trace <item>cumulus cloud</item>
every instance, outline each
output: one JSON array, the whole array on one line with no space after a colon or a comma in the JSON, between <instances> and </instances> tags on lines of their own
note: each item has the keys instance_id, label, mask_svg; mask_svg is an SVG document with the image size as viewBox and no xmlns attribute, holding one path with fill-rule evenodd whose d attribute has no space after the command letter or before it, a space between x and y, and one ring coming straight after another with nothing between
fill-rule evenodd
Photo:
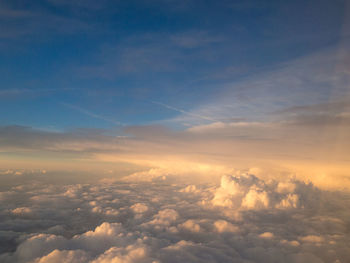
<instances>
[{"instance_id":1,"label":"cumulus cloud","mask_svg":"<svg viewBox=\"0 0 350 263\"><path fill-rule=\"evenodd\" d=\"M239 227L234 225L230 223L225 220L218 220L214 222L214 226L217 232L218 231L219 233L228 232L237 232L239 231Z\"/></svg>"},{"instance_id":2,"label":"cumulus cloud","mask_svg":"<svg viewBox=\"0 0 350 263\"><path fill-rule=\"evenodd\" d=\"M141 203L137 203L133 205L132 204L131 209L137 214L141 214L147 211L148 211L148 209L147 205Z\"/></svg>"},{"instance_id":3,"label":"cumulus cloud","mask_svg":"<svg viewBox=\"0 0 350 263\"><path fill-rule=\"evenodd\" d=\"M64 262L75 263L85 262L89 260L85 252L80 250L63 250L63 251L55 249L52 252L47 255L37 259L32 263L60 263Z\"/></svg>"},{"instance_id":4,"label":"cumulus cloud","mask_svg":"<svg viewBox=\"0 0 350 263\"><path fill-rule=\"evenodd\" d=\"M270 232L265 232L261 234L258 236L265 239L270 239L274 238L274 234Z\"/></svg>"},{"instance_id":5,"label":"cumulus cloud","mask_svg":"<svg viewBox=\"0 0 350 263\"><path fill-rule=\"evenodd\" d=\"M172 209L163 209L165 210L161 210L155 215L153 220L147 223L147 224L151 225L155 225L157 228L163 226L169 226L174 222L176 221L179 216L179 215L176 210Z\"/></svg>"},{"instance_id":6,"label":"cumulus cloud","mask_svg":"<svg viewBox=\"0 0 350 263\"><path fill-rule=\"evenodd\" d=\"M199 224L198 224L193 220L188 220L182 224L179 225L178 227L179 227L192 232L200 232L201 230L201 228Z\"/></svg>"},{"instance_id":7,"label":"cumulus cloud","mask_svg":"<svg viewBox=\"0 0 350 263\"><path fill-rule=\"evenodd\" d=\"M56 262L92 263L131 262L284 262L292 263L305 262L346 262L350 256L348 228L350 221L349 197L347 193L323 191L310 184L292 178L280 180L263 180L248 173L241 172L237 175L224 175L219 184L205 183L187 184L182 181L159 180L147 182L132 182L103 180L99 183L86 184L55 185L38 181L30 185L18 185L0 194L7 201L1 203L0 241L1 247L0 262L29 262L33 263Z\"/></svg>"},{"instance_id":8,"label":"cumulus cloud","mask_svg":"<svg viewBox=\"0 0 350 263\"><path fill-rule=\"evenodd\" d=\"M227 175L222 177L220 187L215 190L214 197L212 200L212 205L222 206L230 208L243 209L266 209L274 207L282 209L285 208L299 208L308 205L309 200L308 200L310 193L314 193L312 197L317 196L317 191L311 183L307 184L299 181L290 179L285 182L280 182L272 181L266 182L251 174L244 174L237 176L231 176Z\"/></svg>"},{"instance_id":9,"label":"cumulus cloud","mask_svg":"<svg viewBox=\"0 0 350 263\"><path fill-rule=\"evenodd\" d=\"M124 248L113 247L109 249L101 255L95 260L92 261L92 263L114 263L141 262L153 262L148 258L147 252L148 254L147 248L141 245L131 245ZM154 263L157 261L153 261Z\"/></svg>"},{"instance_id":10,"label":"cumulus cloud","mask_svg":"<svg viewBox=\"0 0 350 263\"><path fill-rule=\"evenodd\" d=\"M30 208L26 207L20 207L16 208L11 211L13 214L18 214L16 215L23 214L31 213L32 211Z\"/></svg>"},{"instance_id":11,"label":"cumulus cloud","mask_svg":"<svg viewBox=\"0 0 350 263\"><path fill-rule=\"evenodd\" d=\"M132 182L136 181L140 182L144 182L159 181L166 180L168 175L164 170L155 168L152 168L152 169L144 171L136 172L130 175L124 177L121 179L127 182Z\"/></svg>"},{"instance_id":12,"label":"cumulus cloud","mask_svg":"<svg viewBox=\"0 0 350 263\"><path fill-rule=\"evenodd\" d=\"M184 188L180 190L180 192L191 193L195 193L199 191L195 185L189 185Z\"/></svg>"}]
</instances>

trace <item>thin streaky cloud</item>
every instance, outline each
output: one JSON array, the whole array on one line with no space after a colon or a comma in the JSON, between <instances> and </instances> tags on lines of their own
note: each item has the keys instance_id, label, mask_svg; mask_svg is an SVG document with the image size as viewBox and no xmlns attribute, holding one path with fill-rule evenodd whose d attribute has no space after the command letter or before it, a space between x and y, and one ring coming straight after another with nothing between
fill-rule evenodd
<instances>
[{"instance_id":1,"label":"thin streaky cloud","mask_svg":"<svg viewBox=\"0 0 350 263\"><path fill-rule=\"evenodd\" d=\"M73 90L77 90L80 88L60 88L42 89L33 89L23 88L17 89L19 88L15 88L13 89L6 89L0 90L0 98L1 96L5 96L12 95L10 96L17 95L21 95L31 93L39 93L52 92L56 92Z\"/></svg>"},{"instance_id":2,"label":"thin streaky cloud","mask_svg":"<svg viewBox=\"0 0 350 263\"><path fill-rule=\"evenodd\" d=\"M170 109L184 114L187 115L198 118L209 121L217 122L219 121L210 117L197 114L192 113L175 107L159 102L155 101L150 101L154 104L162 106L168 109Z\"/></svg>"},{"instance_id":3,"label":"thin streaky cloud","mask_svg":"<svg viewBox=\"0 0 350 263\"><path fill-rule=\"evenodd\" d=\"M73 109L93 118L103 120L103 121L111 123L119 126L123 126L123 123L120 122L110 118L97 114L85 109L78 106L66 103L61 103L65 106L69 108Z\"/></svg>"}]
</instances>

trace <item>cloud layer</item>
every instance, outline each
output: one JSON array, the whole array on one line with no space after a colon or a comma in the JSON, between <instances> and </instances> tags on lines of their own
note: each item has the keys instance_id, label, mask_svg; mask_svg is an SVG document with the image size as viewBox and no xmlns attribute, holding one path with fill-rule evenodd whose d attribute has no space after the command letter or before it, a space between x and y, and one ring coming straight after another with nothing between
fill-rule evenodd
<instances>
[{"instance_id":1,"label":"cloud layer","mask_svg":"<svg viewBox=\"0 0 350 263\"><path fill-rule=\"evenodd\" d=\"M227 175L222 177L220 184L188 184L173 180L168 174L163 180L153 176L147 181L113 181L104 180L99 183L86 184L55 185L37 181L30 184L19 184L6 191L0 192L1 208L0 238L1 242L1 262L154 262L345 262L350 258L349 235L350 211L348 193L329 192L318 189L310 183L305 183L292 178L281 181L260 179L254 175L244 172L238 172L234 175Z\"/></svg>"}]
</instances>

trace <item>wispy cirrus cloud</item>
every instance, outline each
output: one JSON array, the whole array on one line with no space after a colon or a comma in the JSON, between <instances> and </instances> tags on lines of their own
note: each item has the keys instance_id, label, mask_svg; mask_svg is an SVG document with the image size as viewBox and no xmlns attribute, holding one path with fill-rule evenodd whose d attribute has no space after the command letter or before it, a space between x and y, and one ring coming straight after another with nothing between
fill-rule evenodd
<instances>
[{"instance_id":1,"label":"wispy cirrus cloud","mask_svg":"<svg viewBox=\"0 0 350 263\"><path fill-rule=\"evenodd\" d=\"M81 90L78 88L66 88L62 87L64 88L52 88L36 89L24 88L20 88L4 89L0 90L0 98L13 97L28 95L28 94L35 95L41 95L50 94L56 92L61 92L72 91Z\"/></svg>"},{"instance_id":2,"label":"wispy cirrus cloud","mask_svg":"<svg viewBox=\"0 0 350 263\"><path fill-rule=\"evenodd\" d=\"M188 113L175 117L172 121L179 122L199 124L203 121L195 116L210 116L214 119L219 120L234 118L241 118L252 121L267 121L276 118L276 114L270 114L274 112L282 111L288 108L318 104L335 102L349 96L350 92L349 88L350 78L349 72L347 71L349 60L347 53L348 49L345 45L338 48L334 47L311 54L294 60L281 63L278 67L260 72L247 77L239 81L222 84L218 91L208 102L197 105Z\"/></svg>"},{"instance_id":3,"label":"wispy cirrus cloud","mask_svg":"<svg viewBox=\"0 0 350 263\"><path fill-rule=\"evenodd\" d=\"M48 2L42 5L38 3L34 3L27 5L22 1L14 2L5 0L0 3L1 10L0 15L1 19L0 24L1 31L0 35L0 39L7 40L13 44L13 41L20 39L25 40L28 42L32 41L35 42L49 39L52 35L59 34L69 35L73 33L92 31L91 30L95 26L83 17L78 15L79 13L72 15L65 15L55 12Z\"/></svg>"},{"instance_id":4,"label":"wispy cirrus cloud","mask_svg":"<svg viewBox=\"0 0 350 263\"><path fill-rule=\"evenodd\" d=\"M186 111L182 109L177 108L163 103L155 101L152 101L153 104L159 105L165 108L181 113L187 115L204 120L209 121L215 122L218 121L208 116L200 115L193 113L189 112L191 111Z\"/></svg>"},{"instance_id":5,"label":"wispy cirrus cloud","mask_svg":"<svg viewBox=\"0 0 350 263\"><path fill-rule=\"evenodd\" d=\"M62 103L64 106L77 111L93 118L102 120L109 123L120 126L124 124L111 118L109 118L99 114L97 114L81 107L67 103Z\"/></svg>"}]
</instances>

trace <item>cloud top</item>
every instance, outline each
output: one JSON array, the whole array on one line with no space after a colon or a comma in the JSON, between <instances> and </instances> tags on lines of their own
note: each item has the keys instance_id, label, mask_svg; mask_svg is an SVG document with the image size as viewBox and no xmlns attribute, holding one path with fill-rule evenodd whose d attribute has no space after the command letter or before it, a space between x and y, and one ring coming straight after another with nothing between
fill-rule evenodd
<instances>
[{"instance_id":1,"label":"cloud top","mask_svg":"<svg viewBox=\"0 0 350 263\"><path fill-rule=\"evenodd\" d=\"M292 178L283 180L263 180L252 174L242 172L237 175L224 175L219 184L198 183L189 185L183 182L167 181L135 182L115 181L103 181L98 184L51 185L44 182L14 187L9 191L1 192L2 202L0 230L1 239L8 245L2 247L1 262L92 262L253 262L346 262L350 255L348 246L350 238L347 232L350 217L349 200L345 193L323 191L309 183L305 183Z\"/></svg>"}]
</instances>

